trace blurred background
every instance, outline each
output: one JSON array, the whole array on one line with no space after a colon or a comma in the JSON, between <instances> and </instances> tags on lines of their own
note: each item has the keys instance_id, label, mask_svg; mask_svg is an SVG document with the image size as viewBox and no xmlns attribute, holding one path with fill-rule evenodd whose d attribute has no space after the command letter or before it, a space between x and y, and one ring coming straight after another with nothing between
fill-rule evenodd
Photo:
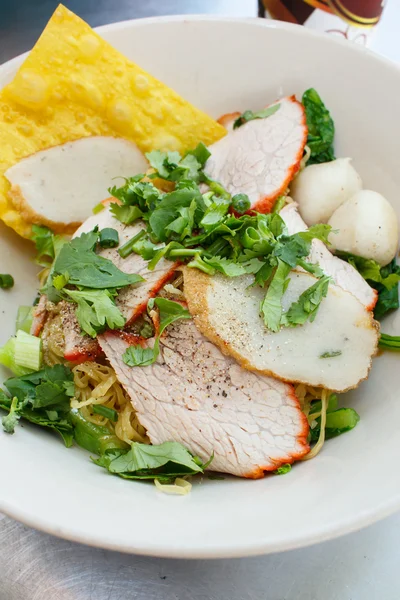
<instances>
[{"instance_id":1,"label":"blurred background","mask_svg":"<svg viewBox=\"0 0 400 600\"><path fill-rule=\"evenodd\" d=\"M326 0L252 0L64 0L63 4L82 17L93 27L123 20L161 15L188 14L217 14L238 17L256 17L260 14L264 15L263 3L270 8L271 13L285 15L295 23L296 18L291 18L286 7L290 7L293 12L297 14L297 9L305 6L308 12L312 12L311 4L328 4ZM0 0L0 64L30 49L37 39L55 8L59 4L59 0ZM385 9L380 23L375 29L370 45L372 49L395 60L400 61L400 43L396 42L397 34L400 28L400 0L391 0L384 2L380 0L352 0L352 5L359 4L362 11L365 6L385 4ZM314 26L315 16L318 16L318 28L323 28L323 20L327 15L323 11L315 10L313 17L308 19L307 26ZM350 35L352 39L358 36Z\"/></svg>"}]
</instances>

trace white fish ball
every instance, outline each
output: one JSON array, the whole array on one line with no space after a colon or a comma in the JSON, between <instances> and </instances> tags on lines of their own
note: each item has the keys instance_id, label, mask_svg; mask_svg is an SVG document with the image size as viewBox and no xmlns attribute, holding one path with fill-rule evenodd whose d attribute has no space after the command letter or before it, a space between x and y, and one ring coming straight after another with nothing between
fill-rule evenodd
<instances>
[{"instance_id":1,"label":"white fish ball","mask_svg":"<svg viewBox=\"0 0 400 600\"><path fill-rule=\"evenodd\" d=\"M299 212L308 226L318 223L326 223L337 208L346 200L362 188L362 182L360 176L351 164L351 158L342 158L329 162L312 165L302 170L294 180L291 186L291 197L299 204Z\"/></svg>"},{"instance_id":2,"label":"white fish ball","mask_svg":"<svg viewBox=\"0 0 400 600\"><path fill-rule=\"evenodd\" d=\"M330 233L329 240L335 249L350 253L374 260L383 266L389 263L396 255L398 247L398 223L397 216L393 208L383 195L369 190L363 190L356 193L339 207L333 214L328 222L337 233Z\"/></svg>"}]
</instances>

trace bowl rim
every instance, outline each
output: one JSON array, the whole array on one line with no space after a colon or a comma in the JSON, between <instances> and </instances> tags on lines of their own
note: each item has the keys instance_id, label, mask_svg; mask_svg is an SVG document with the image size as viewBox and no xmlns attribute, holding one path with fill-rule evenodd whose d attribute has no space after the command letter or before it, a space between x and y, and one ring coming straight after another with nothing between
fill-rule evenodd
<instances>
[{"instance_id":1,"label":"bowl rim","mask_svg":"<svg viewBox=\"0 0 400 600\"><path fill-rule=\"evenodd\" d=\"M355 517L343 519L311 531L307 534L294 534L279 541L268 542L265 538L248 542L239 541L234 545L214 544L213 548L203 546L169 547L165 544L148 540L146 547L133 541L127 544L105 538L102 534L94 531L89 534L77 532L59 525L50 519L33 514L29 510L17 509L2 500L0 495L0 512L28 526L63 539L99 548L147 556L171 558L200 559L233 558L266 554L294 550L337 538L357 531L389 516L400 510L400 488L398 493L387 499L375 507L360 513ZM393 61L363 46L294 24L253 17L246 18L220 15L181 14L177 15L159 16L125 20L98 26L93 29L101 35L106 32L127 28L145 27L153 24L166 23L209 21L219 23L237 23L257 27L295 32L297 35L319 39L325 43L347 47L349 52L365 55L367 60L379 63L393 71L394 76L400 76L400 65ZM13 72L29 54L29 50L0 65L0 73Z\"/></svg>"}]
</instances>

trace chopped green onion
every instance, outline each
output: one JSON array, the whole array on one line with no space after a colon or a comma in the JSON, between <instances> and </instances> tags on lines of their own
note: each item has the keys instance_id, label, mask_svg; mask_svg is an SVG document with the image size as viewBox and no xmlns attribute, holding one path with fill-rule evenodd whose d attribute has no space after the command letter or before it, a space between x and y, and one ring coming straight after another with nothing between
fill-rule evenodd
<instances>
[{"instance_id":1,"label":"chopped green onion","mask_svg":"<svg viewBox=\"0 0 400 600\"><path fill-rule=\"evenodd\" d=\"M282 195L284 196L279 196L276 201L271 212L274 213L279 213L286 203L286 196Z\"/></svg>"},{"instance_id":2,"label":"chopped green onion","mask_svg":"<svg viewBox=\"0 0 400 600\"><path fill-rule=\"evenodd\" d=\"M380 337L379 343L379 347L385 349L397 351L400 351L400 337L398 336L392 336L388 334L382 333Z\"/></svg>"},{"instance_id":3,"label":"chopped green onion","mask_svg":"<svg viewBox=\"0 0 400 600\"><path fill-rule=\"evenodd\" d=\"M13 277L9 274L0 274L0 288L7 289L12 288L14 285L14 281Z\"/></svg>"},{"instance_id":4,"label":"chopped green onion","mask_svg":"<svg viewBox=\"0 0 400 600\"><path fill-rule=\"evenodd\" d=\"M121 257L125 259L126 258L133 252L133 248L136 242L143 238L146 234L145 230L143 228L139 233L134 236L124 244L118 249L118 252Z\"/></svg>"},{"instance_id":5,"label":"chopped green onion","mask_svg":"<svg viewBox=\"0 0 400 600\"><path fill-rule=\"evenodd\" d=\"M21 330L25 332L25 333L29 333L31 328L33 318L32 315L32 306L23 306L23 305L18 308L16 323L16 331Z\"/></svg>"},{"instance_id":6,"label":"chopped green onion","mask_svg":"<svg viewBox=\"0 0 400 600\"><path fill-rule=\"evenodd\" d=\"M99 405L95 404L96 405L92 405L92 409L95 414L98 414L108 419L113 422L116 422L118 419L118 415L117 411L111 408L107 407L103 405Z\"/></svg>"},{"instance_id":7,"label":"chopped green onion","mask_svg":"<svg viewBox=\"0 0 400 600\"><path fill-rule=\"evenodd\" d=\"M99 243L102 248L113 248L119 245L119 238L117 230L113 228L105 228L100 231L99 238Z\"/></svg>"},{"instance_id":8,"label":"chopped green onion","mask_svg":"<svg viewBox=\"0 0 400 600\"><path fill-rule=\"evenodd\" d=\"M95 215L103 211L105 208L104 204L101 202L100 202L92 209L92 213Z\"/></svg>"},{"instance_id":9,"label":"chopped green onion","mask_svg":"<svg viewBox=\"0 0 400 600\"><path fill-rule=\"evenodd\" d=\"M15 362L18 366L25 367L34 371L38 371L40 368L42 359L41 344L41 339L35 336L28 334L24 330L19 330L16 335L15 344Z\"/></svg>"},{"instance_id":10,"label":"chopped green onion","mask_svg":"<svg viewBox=\"0 0 400 600\"><path fill-rule=\"evenodd\" d=\"M202 252L201 250L197 249L187 249L181 248L183 249L175 249L171 250L168 254L168 257L187 257L196 256L196 254L201 254Z\"/></svg>"},{"instance_id":11,"label":"chopped green onion","mask_svg":"<svg viewBox=\"0 0 400 600\"><path fill-rule=\"evenodd\" d=\"M240 214L244 214L246 211L250 209L251 205L250 199L249 199L248 195L243 193L235 194L232 198L232 204L233 208L236 212Z\"/></svg>"}]
</instances>

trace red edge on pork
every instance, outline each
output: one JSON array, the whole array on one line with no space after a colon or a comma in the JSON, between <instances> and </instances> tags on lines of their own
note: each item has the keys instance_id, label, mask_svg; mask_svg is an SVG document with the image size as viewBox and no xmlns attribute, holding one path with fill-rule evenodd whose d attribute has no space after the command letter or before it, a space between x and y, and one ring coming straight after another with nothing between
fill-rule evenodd
<instances>
[{"instance_id":1,"label":"red edge on pork","mask_svg":"<svg viewBox=\"0 0 400 600\"><path fill-rule=\"evenodd\" d=\"M293 95L281 99L268 106L279 103L283 106L278 111L266 119L256 119L245 124L233 131L233 122L241 113L229 113L221 116L218 121L228 130L228 136L210 146L211 156L206 164L205 171L212 178L216 179L232 194L242 192L248 194L252 204L248 213L267 213L271 211L278 197L285 193L291 180L299 170L308 134L304 107ZM257 188L272 187L269 193L256 193L254 186L261 172L263 177L257 181ZM283 145L290 143L289 158L281 155ZM266 148L270 142L273 146L276 140L278 145L274 149ZM282 174L277 178L276 171L282 168ZM275 179L274 184L268 184L268 179ZM289 110L290 106L297 107L295 111ZM242 176L245 180L243 185L239 180ZM292 120L292 128L286 126ZM262 131L257 139L257 130ZM253 162L248 161L253 156Z\"/></svg>"},{"instance_id":2,"label":"red edge on pork","mask_svg":"<svg viewBox=\"0 0 400 600\"><path fill-rule=\"evenodd\" d=\"M214 452L214 459L210 469L253 479L257 479L287 463L291 464L309 452L308 438L309 426L292 385L243 369L232 359L224 355L198 331L192 320L181 320L168 327L161 339L160 355L156 363L147 367L128 367L122 360L122 355L129 345L151 345L152 341L129 340L118 332L107 332L99 336L99 341L120 382L129 395L140 422L146 429L152 443L156 444L173 440L181 443L204 461Z\"/></svg>"}]
</instances>

